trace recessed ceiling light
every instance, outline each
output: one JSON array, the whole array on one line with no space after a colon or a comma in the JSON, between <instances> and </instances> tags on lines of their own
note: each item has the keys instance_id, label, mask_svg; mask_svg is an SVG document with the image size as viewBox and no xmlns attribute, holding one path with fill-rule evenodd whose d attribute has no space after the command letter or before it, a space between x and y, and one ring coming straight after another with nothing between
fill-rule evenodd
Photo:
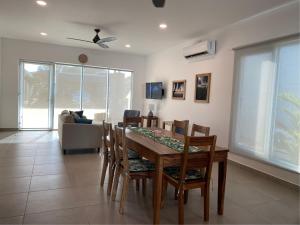
<instances>
[{"instance_id":1,"label":"recessed ceiling light","mask_svg":"<svg viewBox=\"0 0 300 225\"><path fill-rule=\"evenodd\" d=\"M41 32L40 35L45 36L49 35L48 34L44 32Z\"/></svg>"},{"instance_id":2,"label":"recessed ceiling light","mask_svg":"<svg viewBox=\"0 0 300 225\"><path fill-rule=\"evenodd\" d=\"M126 44L125 47L127 48L131 48L131 45L130 44Z\"/></svg>"},{"instance_id":3,"label":"recessed ceiling light","mask_svg":"<svg viewBox=\"0 0 300 225\"><path fill-rule=\"evenodd\" d=\"M163 23L159 25L160 29L164 30L165 29L168 27L167 24Z\"/></svg>"},{"instance_id":4,"label":"recessed ceiling light","mask_svg":"<svg viewBox=\"0 0 300 225\"><path fill-rule=\"evenodd\" d=\"M40 6L46 6L47 4L47 2L39 0L35 2Z\"/></svg>"}]
</instances>

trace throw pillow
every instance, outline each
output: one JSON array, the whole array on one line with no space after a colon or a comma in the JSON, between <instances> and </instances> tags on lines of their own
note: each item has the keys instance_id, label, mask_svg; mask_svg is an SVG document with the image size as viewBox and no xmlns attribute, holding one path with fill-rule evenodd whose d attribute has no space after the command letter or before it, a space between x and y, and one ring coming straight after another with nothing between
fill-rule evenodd
<instances>
[{"instance_id":1,"label":"throw pillow","mask_svg":"<svg viewBox=\"0 0 300 225\"><path fill-rule=\"evenodd\" d=\"M75 120L80 119L82 118L75 112L72 112L71 114Z\"/></svg>"},{"instance_id":2,"label":"throw pillow","mask_svg":"<svg viewBox=\"0 0 300 225\"><path fill-rule=\"evenodd\" d=\"M80 118L79 119L75 119L75 122L81 124L92 124L93 120L86 119Z\"/></svg>"},{"instance_id":3,"label":"throw pillow","mask_svg":"<svg viewBox=\"0 0 300 225\"><path fill-rule=\"evenodd\" d=\"M78 114L81 119L83 116L84 111L74 111L76 112L70 111L70 114L74 113Z\"/></svg>"}]
</instances>

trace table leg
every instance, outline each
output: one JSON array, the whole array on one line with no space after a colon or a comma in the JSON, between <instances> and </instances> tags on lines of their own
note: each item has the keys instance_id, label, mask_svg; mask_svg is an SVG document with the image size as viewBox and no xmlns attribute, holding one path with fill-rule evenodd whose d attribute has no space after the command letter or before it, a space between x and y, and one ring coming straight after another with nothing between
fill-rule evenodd
<instances>
[{"instance_id":1,"label":"table leg","mask_svg":"<svg viewBox=\"0 0 300 225\"><path fill-rule=\"evenodd\" d=\"M227 164L227 159L224 161L219 162L218 175L218 213L219 215L223 215L224 211L224 207L225 189L226 182Z\"/></svg>"},{"instance_id":2,"label":"table leg","mask_svg":"<svg viewBox=\"0 0 300 225\"><path fill-rule=\"evenodd\" d=\"M163 170L163 161L161 157L158 157L156 161L155 181L154 198L154 205L153 224L160 224L160 216L161 200L162 188Z\"/></svg>"}]
</instances>

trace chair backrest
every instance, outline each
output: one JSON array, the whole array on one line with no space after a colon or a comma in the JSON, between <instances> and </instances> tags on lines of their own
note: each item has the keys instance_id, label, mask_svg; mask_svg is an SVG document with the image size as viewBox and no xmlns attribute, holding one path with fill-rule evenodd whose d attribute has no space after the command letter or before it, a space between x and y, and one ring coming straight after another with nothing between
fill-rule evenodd
<instances>
[{"instance_id":1,"label":"chair backrest","mask_svg":"<svg viewBox=\"0 0 300 225\"><path fill-rule=\"evenodd\" d=\"M142 127L143 121L142 117L124 117L123 124L123 126L124 128L129 126Z\"/></svg>"},{"instance_id":2,"label":"chair backrest","mask_svg":"<svg viewBox=\"0 0 300 225\"><path fill-rule=\"evenodd\" d=\"M126 128L128 127L124 126L124 128L118 128L122 130L122 162L123 168L126 173L127 170L127 172L129 171L129 167L128 152L126 137Z\"/></svg>"},{"instance_id":3,"label":"chair backrest","mask_svg":"<svg viewBox=\"0 0 300 225\"><path fill-rule=\"evenodd\" d=\"M110 148L111 151L113 151L114 147L114 136L113 132L112 125L111 123L106 123L108 122L103 121L103 138L104 152L108 152Z\"/></svg>"},{"instance_id":4,"label":"chair backrest","mask_svg":"<svg viewBox=\"0 0 300 225\"><path fill-rule=\"evenodd\" d=\"M167 126L171 128L171 132L173 129L173 125L174 121L163 121L163 123L162 127L165 131Z\"/></svg>"},{"instance_id":5,"label":"chair backrest","mask_svg":"<svg viewBox=\"0 0 300 225\"><path fill-rule=\"evenodd\" d=\"M136 110L125 110L124 113L124 118L127 117L127 118L130 117L140 117L140 111Z\"/></svg>"},{"instance_id":6,"label":"chair backrest","mask_svg":"<svg viewBox=\"0 0 300 225\"><path fill-rule=\"evenodd\" d=\"M180 121L174 120L172 130L173 133L181 134L182 135L187 136L188 134L189 121L188 120Z\"/></svg>"},{"instance_id":7,"label":"chair backrest","mask_svg":"<svg viewBox=\"0 0 300 225\"><path fill-rule=\"evenodd\" d=\"M122 158L123 158L123 128L121 128L117 126L115 126L115 149L114 147L115 155L115 159L117 163L120 163Z\"/></svg>"},{"instance_id":8,"label":"chair backrest","mask_svg":"<svg viewBox=\"0 0 300 225\"><path fill-rule=\"evenodd\" d=\"M204 135L205 136L209 136L210 132L210 127L200 126L202 125L193 124L192 129L191 137L192 136L196 136L196 133L199 133Z\"/></svg>"},{"instance_id":9,"label":"chair backrest","mask_svg":"<svg viewBox=\"0 0 300 225\"><path fill-rule=\"evenodd\" d=\"M205 181L209 181L211 177L215 148L216 144L217 136L200 137L196 137L186 136L185 139L184 149L181 166L180 176L180 180L184 182L187 170L192 169L197 169L206 168L204 180L205 178ZM199 158L194 157L190 157L190 154L194 154L189 152L189 148L192 146L207 149L207 153L205 156L203 155Z\"/></svg>"}]
</instances>

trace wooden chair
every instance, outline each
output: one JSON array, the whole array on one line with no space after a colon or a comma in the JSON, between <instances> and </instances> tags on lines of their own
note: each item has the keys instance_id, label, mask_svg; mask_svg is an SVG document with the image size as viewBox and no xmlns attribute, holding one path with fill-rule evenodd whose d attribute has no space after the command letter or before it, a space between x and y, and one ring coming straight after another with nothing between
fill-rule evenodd
<instances>
[{"instance_id":1,"label":"wooden chair","mask_svg":"<svg viewBox=\"0 0 300 225\"><path fill-rule=\"evenodd\" d=\"M143 121L143 125L146 119L146 127L150 128L153 127L158 127L159 122L159 118L154 116L150 117L146 116L142 116Z\"/></svg>"},{"instance_id":2,"label":"wooden chair","mask_svg":"<svg viewBox=\"0 0 300 225\"><path fill-rule=\"evenodd\" d=\"M116 160L118 163L116 169L115 177L114 182L112 194L112 200L115 200L120 176L124 177L123 178L123 184L119 211L122 215L124 212L124 208L127 197L129 181L132 180L138 180L142 179L144 182L148 178L153 178L155 168L153 164L146 160L142 159L136 159L132 160L128 159L128 150L125 137L126 133L126 127L123 129L116 126L115 131ZM143 182L143 193L145 196L146 192L145 188L147 183Z\"/></svg>"},{"instance_id":3,"label":"wooden chair","mask_svg":"<svg viewBox=\"0 0 300 225\"><path fill-rule=\"evenodd\" d=\"M142 127L143 125L143 121L142 117L124 117L123 123L123 127L135 126L136 127Z\"/></svg>"},{"instance_id":4,"label":"wooden chair","mask_svg":"<svg viewBox=\"0 0 300 225\"><path fill-rule=\"evenodd\" d=\"M173 133L176 133L186 136L188 135L189 122L188 120L180 121L174 120L172 130Z\"/></svg>"},{"instance_id":5,"label":"wooden chair","mask_svg":"<svg viewBox=\"0 0 300 225\"><path fill-rule=\"evenodd\" d=\"M204 221L209 221L210 178L211 179L212 168L216 142L217 136L211 136L209 137L185 137L185 141L184 150L182 157L182 162L180 167L174 167L166 168L164 171L163 178L162 205L164 205L164 197L166 193L168 183L172 184L178 191L178 218L179 224L184 224L184 191L192 189L200 188L204 190ZM197 159L193 158L194 159L189 158L189 154L194 154L189 152L189 148L192 146L199 147L209 146L207 152L208 153ZM202 174L200 169L205 168L205 174Z\"/></svg>"},{"instance_id":6,"label":"wooden chair","mask_svg":"<svg viewBox=\"0 0 300 225\"><path fill-rule=\"evenodd\" d=\"M210 132L210 127L200 126L202 125L193 124L192 129L191 136L196 136L197 133L203 134L205 136L209 136Z\"/></svg>"},{"instance_id":7,"label":"wooden chair","mask_svg":"<svg viewBox=\"0 0 300 225\"><path fill-rule=\"evenodd\" d=\"M172 132L173 128L173 125L174 121L164 121L162 127L165 131L166 129L166 128L168 125L171 129Z\"/></svg>"},{"instance_id":8,"label":"wooden chair","mask_svg":"<svg viewBox=\"0 0 300 225\"><path fill-rule=\"evenodd\" d=\"M103 165L101 173L101 179L100 183L101 187L103 187L106 175L107 169L108 166L109 170L109 180L108 184L107 193L109 196L111 193L112 186L114 171L115 160L114 149L114 136L113 132L112 125L111 123L107 123L103 120L103 150L104 148L103 155Z\"/></svg>"}]
</instances>

